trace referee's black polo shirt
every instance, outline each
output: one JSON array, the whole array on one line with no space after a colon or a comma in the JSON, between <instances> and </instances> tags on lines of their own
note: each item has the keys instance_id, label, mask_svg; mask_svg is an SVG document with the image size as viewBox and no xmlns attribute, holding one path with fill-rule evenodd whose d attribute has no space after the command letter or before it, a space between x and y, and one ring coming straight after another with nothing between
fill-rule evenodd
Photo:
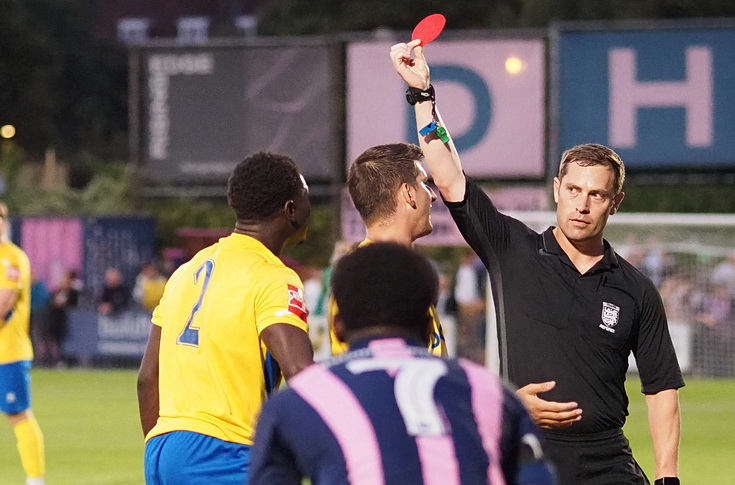
<instances>
[{"instance_id":1,"label":"referee's black polo shirt","mask_svg":"<svg viewBox=\"0 0 735 485\"><path fill-rule=\"evenodd\" d=\"M670 337L662 301L653 283L630 264L615 254L606 240L604 258L582 276L559 246L550 228L540 235L518 220L499 213L482 189L468 178L464 202L446 203L461 233L487 267L492 281L498 321L501 358L501 374L517 386L554 380L557 384L553 390L539 397L559 402L576 401L583 411L582 420L559 432L566 434L584 434L623 427L628 403L624 385L629 353L634 352L639 370L644 393L681 388L684 384Z\"/></svg>"}]
</instances>

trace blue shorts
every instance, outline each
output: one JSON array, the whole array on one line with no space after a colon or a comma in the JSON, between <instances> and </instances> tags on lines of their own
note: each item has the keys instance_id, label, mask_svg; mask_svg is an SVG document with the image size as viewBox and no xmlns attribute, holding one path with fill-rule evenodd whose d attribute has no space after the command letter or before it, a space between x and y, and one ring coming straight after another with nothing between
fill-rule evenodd
<instances>
[{"instance_id":1,"label":"blue shorts","mask_svg":"<svg viewBox=\"0 0 735 485\"><path fill-rule=\"evenodd\" d=\"M30 377L31 361L18 361L5 364L0 364L0 411L5 414L16 414L24 411L30 409Z\"/></svg>"},{"instance_id":2,"label":"blue shorts","mask_svg":"<svg viewBox=\"0 0 735 485\"><path fill-rule=\"evenodd\" d=\"M194 485L224 484L242 485L247 483L250 460L250 446L229 442L198 433L186 431L175 431L153 437L147 441L145 448L144 464L145 480L147 485L177 485L181 484Z\"/></svg>"}]
</instances>

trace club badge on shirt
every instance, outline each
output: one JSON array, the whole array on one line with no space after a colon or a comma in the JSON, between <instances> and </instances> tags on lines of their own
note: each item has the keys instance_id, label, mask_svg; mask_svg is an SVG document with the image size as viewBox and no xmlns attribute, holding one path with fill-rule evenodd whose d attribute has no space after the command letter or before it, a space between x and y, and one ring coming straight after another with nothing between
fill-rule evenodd
<instances>
[{"instance_id":1,"label":"club badge on shirt","mask_svg":"<svg viewBox=\"0 0 735 485\"><path fill-rule=\"evenodd\" d=\"M615 329L613 327L617 325L619 317L620 308L613 304L606 302L602 302L602 312L601 317L603 324L599 325L599 327L611 333L615 333Z\"/></svg>"},{"instance_id":2,"label":"club badge on shirt","mask_svg":"<svg viewBox=\"0 0 735 485\"><path fill-rule=\"evenodd\" d=\"M288 311L296 315L304 321L306 321L308 312L304 301L303 292L299 287L289 284L287 285L288 293Z\"/></svg>"}]
</instances>

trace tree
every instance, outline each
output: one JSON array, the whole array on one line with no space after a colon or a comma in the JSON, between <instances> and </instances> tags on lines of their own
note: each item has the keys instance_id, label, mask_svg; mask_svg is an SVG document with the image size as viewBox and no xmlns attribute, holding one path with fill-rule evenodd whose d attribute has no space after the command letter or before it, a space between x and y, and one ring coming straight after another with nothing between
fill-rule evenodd
<instances>
[{"instance_id":1,"label":"tree","mask_svg":"<svg viewBox=\"0 0 735 485\"><path fill-rule=\"evenodd\" d=\"M17 129L16 142L32 157L38 158L47 147L54 147L65 159L85 151L110 159L124 159L126 150L127 110L127 65L125 52L119 46L99 44L91 38L90 10L85 0L0 0L0 124L13 124Z\"/></svg>"}]
</instances>

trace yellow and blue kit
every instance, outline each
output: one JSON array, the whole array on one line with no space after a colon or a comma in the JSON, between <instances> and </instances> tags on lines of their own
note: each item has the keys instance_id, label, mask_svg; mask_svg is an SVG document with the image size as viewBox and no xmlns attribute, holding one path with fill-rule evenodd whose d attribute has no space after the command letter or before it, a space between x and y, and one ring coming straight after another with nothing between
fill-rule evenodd
<instances>
[{"instance_id":1,"label":"yellow and blue kit","mask_svg":"<svg viewBox=\"0 0 735 485\"><path fill-rule=\"evenodd\" d=\"M147 439L173 431L191 431L234 443L251 445L256 419L268 392L280 377L269 375L267 350L260 337L261 332L270 325L281 323L290 324L307 331L307 312L303 298L303 286L298 276L260 242L248 236L234 233L211 246L202 250L175 272L168 281L161 301L153 315L153 323L161 327L159 358L159 417L155 426L148 434Z\"/></svg>"},{"instance_id":2,"label":"yellow and blue kit","mask_svg":"<svg viewBox=\"0 0 735 485\"><path fill-rule=\"evenodd\" d=\"M33 350L29 334L30 316L30 263L26 254L17 246L11 242L7 241L0 244L0 289L18 290L15 306L6 314L0 317L0 364L22 361L29 361L33 359Z\"/></svg>"}]
</instances>

